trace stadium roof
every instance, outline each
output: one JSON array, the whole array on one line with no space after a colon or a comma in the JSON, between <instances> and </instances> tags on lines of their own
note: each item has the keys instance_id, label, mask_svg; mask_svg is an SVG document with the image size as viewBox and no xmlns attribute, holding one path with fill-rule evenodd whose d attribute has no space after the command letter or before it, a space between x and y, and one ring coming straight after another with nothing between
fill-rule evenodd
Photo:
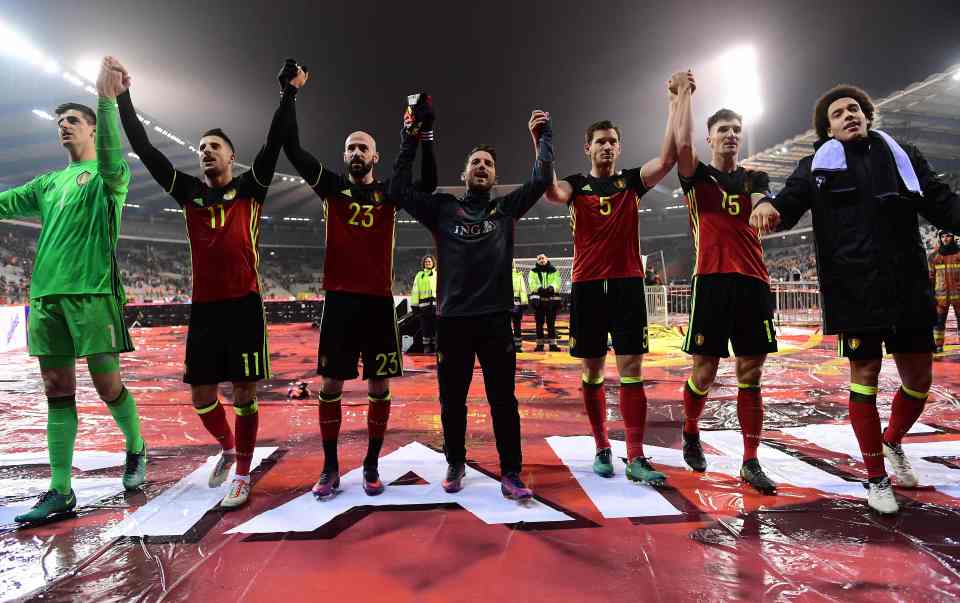
<instances>
[{"instance_id":1,"label":"stadium roof","mask_svg":"<svg viewBox=\"0 0 960 603\"><path fill-rule=\"evenodd\" d=\"M944 171L960 171L960 63L943 72L934 74L922 81L910 85L876 102L879 117L875 126L881 128L901 140L917 145L935 168ZM744 159L743 164L769 173L773 182L780 186L793 171L799 159L813 152L813 145L817 139L815 131L811 129L805 132Z\"/></svg>"}]
</instances>

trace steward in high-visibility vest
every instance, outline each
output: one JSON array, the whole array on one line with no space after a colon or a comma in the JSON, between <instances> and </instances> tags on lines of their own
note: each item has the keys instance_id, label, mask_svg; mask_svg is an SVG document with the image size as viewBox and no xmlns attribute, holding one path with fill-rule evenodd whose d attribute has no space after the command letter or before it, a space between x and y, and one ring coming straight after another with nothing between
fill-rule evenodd
<instances>
[{"instance_id":1,"label":"steward in high-visibility vest","mask_svg":"<svg viewBox=\"0 0 960 603\"><path fill-rule=\"evenodd\" d=\"M523 275L519 270L514 262L513 267L512 276L514 304L511 314L513 329L514 344L517 351L522 351L522 318L528 304L528 295L526 286Z\"/></svg>"},{"instance_id":2,"label":"steward in high-visibility vest","mask_svg":"<svg viewBox=\"0 0 960 603\"><path fill-rule=\"evenodd\" d=\"M426 255L422 260L422 269L415 277L411 295L411 304L414 311L418 313L421 325L421 331L425 354L434 353L436 341L436 308L437 272L435 259L430 255Z\"/></svg>"},{"instance_id":3,"label":"steward in high-visibility vest","mask_svg":"<svg viewBox=\"0 0 960 603\"><path fill-rule=\"evenodd\" d=\"M544 254L539 254L537 258L537 263L530 272L528 278L529 282L531 303L535 309L537 342L536 351L544 351L544 345L548 343L550 351L560 351L557 341L556 326L556 317L560 304L559 294L561 283L559 273ZM545 322L547 326L547 338L544 337L544 326Z\"/></svg>"}]
</instances>

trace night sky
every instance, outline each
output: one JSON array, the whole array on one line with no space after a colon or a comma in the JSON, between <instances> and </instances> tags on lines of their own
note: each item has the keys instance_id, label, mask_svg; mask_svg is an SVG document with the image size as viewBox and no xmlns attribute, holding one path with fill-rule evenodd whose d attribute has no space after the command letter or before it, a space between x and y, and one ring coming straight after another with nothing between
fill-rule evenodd
<instances>
[{"instance_id":1,"label":"night sky","mask_svg":"<svg viewBox=\"0 0 960 603\"><path fill-rule=\"evenodd\" d=\"M500 182L518 182L528 175L533 154L525 123L534 107L552 112L561 175L589 168L581 150L584 127L597 119L610 118L624 128L623 167L632 167L656 155L667 115L664 82L673 71L690 67L701 75L694 101L698 122L719 106L720 77L710 62L729 48L749 43L757 49L764 113L754 125L754 149L761 150L809 128L812 103L821 92L840 81L858 84L875 96L883 96L960 62L960 2L560 2L375 2L67 1L4 0L0 17L66 66L112 53L126 63L134 79L134 103L195 142L204 129L222 126L237 143L240 161L249 161L262 142L277 99L276 73L285 57L292 56L310 66L312 78L298 100L303 145L326 163L339 167L343 140L351 130L366 129L378 139L382 156L378 175L387 176L397 150L400 119L406 93L425 89L436 97L440 184L457 184L462 158L475 143L492 143L498 147ZM280 169L293 171L283 157Z\"/></svg>"}]
</instances>

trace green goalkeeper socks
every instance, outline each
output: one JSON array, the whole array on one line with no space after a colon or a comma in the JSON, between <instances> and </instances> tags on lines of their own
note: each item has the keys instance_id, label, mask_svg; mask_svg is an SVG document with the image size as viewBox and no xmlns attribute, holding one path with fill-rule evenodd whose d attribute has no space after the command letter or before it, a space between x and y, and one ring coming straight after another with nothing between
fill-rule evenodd
<instances>
[{"instance_id":1,"label":"green goalkeeper socks","mask_svg":"<svg viewBox=\"0 0 960 603\"><path fill-rule=\"evenodd\" d=\"M55 397L48 398L48 417L47 430L48 452L51 470L51 488L64 495L69 495L71 488L72 459L78 426L78 419L75 395Z\"/></svg>"}]
</instances>

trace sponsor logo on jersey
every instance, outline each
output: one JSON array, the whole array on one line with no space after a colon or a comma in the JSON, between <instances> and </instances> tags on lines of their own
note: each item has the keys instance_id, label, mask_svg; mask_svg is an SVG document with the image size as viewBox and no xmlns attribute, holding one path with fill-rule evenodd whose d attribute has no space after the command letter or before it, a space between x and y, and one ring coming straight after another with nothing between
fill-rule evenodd
<instances>
[{"instance_id":1,"label":"sponsor logo on jersey","mask_svg":"<svg viewBox=\"0 0 960 603\"><path fill-rule=\"evenodd\" d=\"M204 206L204 198L198 198L200 197L192 199L193 203L200 207Z\"/></svg>"},{"instance_id":2,"label":"sponsor logo on jersey","mask_svg":"<svg viewBox=\"0 0 960 603\"><path fill-rule=\"evenodd\" d=\"M225 192L223 196L223 200L228 201L232 200L236 197L237 193L236 189L231 188L231 189Z\"/></svg>"},{"instance_id":3,"label":"sponsor logo on jersey","mask_svg":"<svg viewBox=\"0 0 960 603\"><path fill-rule=\"evenodd\" d=\"M350 188L347 188L340 191L340 194L352 198L352 192Z\"/></svg>"},{"instance_id":4,"label":"sponsor logo on jersey","mask_svg":"<svg viewBox=\"0 0 960 603\"><path fill-rule=\"evenodd\" d=\"M89 182L92 177L92 173L88 171L84 171L78 174L76 178L76 182L77 186L83 186Z\"/></svg>"},{"instance_id":5,"label":"sponsor logo on jersey","mask_svg":"<svg viewBox=\"0 0 960 603\"><path fill-rule=\"evenodd\" d=\"M592 186L589 183L582 187L581 191L584 192L593 192Z\"/></svg>"},{"instance_id":6,"label":"sponsor logo on jersey","mask_svg":"<svg viewBox=\"0 0 960 603\"><path fill-rule=\"evenodd\" d=\"M463 223L458 223L453 225L453 234L461 238L468 239L472 239L481 237L497 229L497 223L491 220L483 220L485 221L467 224Z\"/></svg>"}]
</instances>

